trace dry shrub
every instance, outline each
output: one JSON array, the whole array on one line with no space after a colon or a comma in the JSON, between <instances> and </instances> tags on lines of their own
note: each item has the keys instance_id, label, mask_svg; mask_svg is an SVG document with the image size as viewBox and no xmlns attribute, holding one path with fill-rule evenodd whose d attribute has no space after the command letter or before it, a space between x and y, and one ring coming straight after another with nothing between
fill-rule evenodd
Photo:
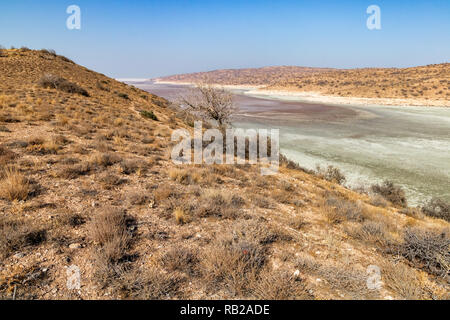
<instances>
[{"instance_id":1,"label":"dry shrub","mask_svg":"<svg viewBox=\"0 0 450 320\"><path fill-rule=\"evenodd\" d=\"M294 202L294 200L292 192L289 192L283 189L276 189L271 192L271 195L274 200L279 203L288 204L290 204Z\"/></svg>"},{"instance_id":2,"label":"dry shrub","mask_svg":"<svg viewBox=\"0 0 450 320\"><path fill-rule=\"evenodd\" d=\"M197 184L198 184L201 179L201 178L200 174L192 170L182 169L176 168L172 168L168 170L169 177L170 179L184 185Z\"/></svg>"},{"instance_id":3,"label":"dry shrub","mask_svg":"<svg viewBox=\"0 0 450 320\"><path fill-rule=\"evenodd\" d=\"M322 178L328 181L337 183L342 185L346 181L346 177L341 172L338 168L335 167L330 165L326 169L319 166L317 166L317 175Z\"/></svg>"},{"instance_id":4,"label":"dry shrub","mask_svg":"<svg viewBox=\"0 0 450 320\"><path fill-rule=\"evenodd\" d=\"M423 219L424 215L422 211L418 208L407 207L399 210L399 213L404 214L404 215L418 219Z\"/></svg>"},{"instance_id":5,"label":"dry shrub","mask_svg":"<svg viewBox=\"0 0 450 320\"><path fill-rule=\"evenodd\" d=\"M371 197L371 203L372 205L377 207L386 208L388 205L388 203L385 198L378 194L376 194Z\"/></svg>"},{"instance_id":6,"label":"dry shrub","mask_svg":"<svg viewBox=\"0 0 450 320\"><path fill-rule=\"evenodd\" d=\"M121 173L128 175L131 174L138 172L136 171L141 171L144 169L145 165L146 164L142 161L138 160L122 160L119 165Z\"/></svg>"},{"instance_id":7,"label":"dry shrub","mask_svg":"<svg viewBox=\"0 0 450 320\"><path fill-rule=\"evenodd\" d=\"M295 265L298 269L303 271L307 273L311 273L315 272L319 269L321 265L320 264L314 257L307 253L303 252L299 252L297 257L296 258Z\"/></svg>"},{"instance_id":8,"label":"dry shrub","mask_svg":"<svg viewBox=\"0 0 450 320\"><path fill-rule=\"evenodd\" d=\"M169 249L161 258L161 265L167 270L171 272L177 271L184 272L189 275L195 275L197 272L198 256L196 252L186 247L180 247L176 246Z\"/></svg>"},{"instance_id":9,"label":"dry shrub","mask_svg":"<svg viewBox=\"0 0 450 320\"><path fill-rule=\"evenodd\" d=\"M250 242L237 238L221 238L212 245L205 249L202 255L203 259L200 264L203 276L208 286L216 289L225 287L233 296L245 297L257 279L258 274L266 262L266 251L264 247L254 241Z\"/></svg>"},{"instance_id":10,"label":"dry shrub","mask_svg":"<svg viewBox=\"0 0 450 320\"><path fill-rule=\"evenodd\" d=\"M73 227L77 227L82 225L86 223L86 218L80 214L74 213L70 211L63 211L58 218L59 222L63 225L67 225Z\"/></svg>"},{"instance_id":11,"label":"dry shrub","mask_svg":"<svg viewBox=\"0 0 450 320\"><path fill-rule=\"evenodd\" d=\"M95 154L92 158L91 163L99 166L106 167L111 166L117 163L121 160L119 155L112 153L97 153L99 154Z\"/></svg>"},{"instance_id":12,"label":"dry shrub","mask_svg":"<svg viewBox=\"0 0 450 320\"><path fill-rule=\"evenodd\" d=\"M0 166L4 166L12 163L13 160L17 158L17 154L16 154L4 146L0 146Z\"/></svg>"},{"instance_id":13,"label":"dry shrub","mask_svg":"<svg viewBox=\"0 0 450 320\"><path fill-rule=\"evenodd\" d=\"M334 262L326 263L320 265L315 273L319 277L325 279L331 288L343 292L352 299L361 299L361 297L371 298L371 295L378 293L371 292L367 287L367 274L365 268L356 268L355 265L348 261L343 264L338 264Z\"/></svg>"},{"instance_id":14,"label":"dry shrub","mask_svg":"<svg viewBox=\"0 0 450 320\"><path fill-rule=\"evenodd\" d=\"M395 263L389 263L391 262L382 264L381 269L381 274L383 282L385 287L391 290L397 294L403 299L412 300L424 299L427 295L425 289L421 283L421 281L416 271L408 266L402 263Z\"/></svg>"},{"instance_id":15,"label":"dry shrub","mask_svg":"<svg viewBox=\"0 0 450 320\"><path fill-rule=\"evenodd\" d=\"M143 110L141 111L140 112L140 113L142 117L156 121L158 121L158 117L156 116L152 110L148 111L147 110Z\"/></svg>"},{"instance_id":16,"label":"dry shrub","mask_svg":"<svg viewBox=\"0 0 450 320\"><path fill-rule=\"evenodd\" d=\"M111 147L108 143L101 141L99 141L92 147L96 150L100 152L106 153L113 150L112 149Z\"/></svg>"},{"instance_id":17,"label":"dry shrub","mask_svg":"<svg viewBox=\"0 0 450 320\"><path fill-rule=\"evenodd\" d=\"M90 163L85 162L85 163L78 164L71 166L66 166L61 169L57 174L58 177L65 179L75 179L81 176L89 174L91 170L91 166Z\"/></svg>"},{"instance_id":18,"label":"dry shrub","mask_svg":"<svg viewBox=\"0 0 450 320\"><path fill-rule=\"evenodd\" d=\"M134 229L135 227L131 218L127 217L124 211L113 207L106 207L94 217L90 225L90 238L98 245L97 250L94 250L94 256L97 280L104 285L108 283L110 279L119 277L126 269L127 265L122 263L127 261L131 258L127 255L127 251L130 247Z\"/></svg>"},{"instance_id":19,"label":"dry shrub","mask_svg":"<svg viewBox=\"0 0 450 320\"><path fill-rule=\"evenodd\" d=\"M273 207L272 202L266 197L261 196L257 194L256 194L252 196L253 203L258 207L265 209L269 209Z\"/></svg>"},{"instance_id":20,"label":"dry shrub","mask_svg":"<svg viewBox=\"0 0 450 320\"><path fill-rule=\"evenodd\" d=\"M324 263L320 262L314 257L304 252L300 252L299 256L296 259L296 267L303 272L302 273L318 277L326 281L328 287L330 288L346 294L351 299L372 298L373 292L369 291L366 284L367 276L365 268L357 268L358 264L353 263L347 259L344 264L339 264L331 259L328 258Z\"/></svg>"},{"instance_id":21,"label":"dry shrub","mask_svg":"<svg viewBox=\"0 0 450 320\"><path fill-rule=\"evenodd\" d=\"M394 183L386 180L381 184L376 184L371 186L371 190L376 194L380 195L393 204L402 207L407 207L407 200L404 191L398 186L394 185Z\"/></svg>"},{"instance_id":22,"label":"dry shrub","mask_svg":"<svg viewBox=\"0 0 450 320\"><path fill-rule=\"evenodd\" d=\"M215 189L206 189L202 195L199 201L197 213L200 217L214 216L233 219L237 217L244 202L241 198L230 193Z\"/></svg>"},{"instance_id":23,"label":"dry shrub","mask_svg":"<svg viewBox=\"0 0 450 320\"><path fill-rule=\"evenodd\" d=\"M35 137L30 139L27 143L27 151L33 154L43 155L50 154L57 154L57 152L61 149L61 145L59 141L55 138L51 138L47 140L42 139L42 138Z\"/></svg>"},{"instance_id":24,"label":"dry shrub","mask_svg":"<svg viewBox=\"0 0 450 320\"><path fill-rule=\"evenodd\" d=\"M340 223L347 220L352 221L362 222L366 219L365 215L364 208L360 203L356 204L348 200L331 197L325 200L326 210L326 215L328 219L331 223Z\"/></svg>"},{"instance_id":25,"label":"dry shrub","mask_svg":"<svg viewBox=\"0 0 450 320\"><path fill-rule=\"evenodd\" d=\"M172 186L167 184L162 184L164 185L159 185L157 189L154 192L154 197L157 202L161 202L177 195L176 189Z\"/></svg>"},{"instance_id":26,"label":"dry shrub","mask_svg":"<svg viewBox=\"0 0 450 320\"><path fill-rule=\"evenodd\" d=\"M262 300L309 300L314 298L308 291L304 282L293 275L293 274L286 271L276 271L267 269L262 272L252 288L252 294L255 299Z\"/></svg>"},{"instance_id":27,"label":"dry shrub","mask_svg":"<svg viewBox=\"0 0 450 320\"><path fill-rule=\"evenodd\" d=\"M404 241L399 250L401 255L416 265L432 274L443 277L448 276L450 268L450 238L447 231L437 232L430 231L417 228L408 228L405 232L404 237Z\"/></svg>"},{"instance_id":28,"label":"dry shrub","mask_svg":"<svg viewBox=\"0 0 450 320\"><path fill-rule=\"evenodd\" d=\"M253 241L259 244L264 245L270 244L279 241L291 241L292 237L279 227L272 226L270 227L263 223L255 220L251 220L247 221L240 221L235 224L232 229L232 233L234 237L247 240L245 241Z\"/></svg>"},{"instance_id":29,"label":"dry shrub","mask_svg":"<svg viewBox=\"0 0 450 320\"><path fill-rule=\"evenodd\" d=\"M141 192L132 192L127 195L127 197L128 203L131 205L142 205L146 204L149 200L149 196L148 195Z\"/></svg>"},{"instance_id":30,"label":"dry shrub","mask_svg":"<svg viewBox=\"0 0 450 320\"><path fill-rule=\"evenodd\" d=\"M104 209L94 217L91 223L90 228L91 236L92 240L102 246L110 242L116 241L118 239L123 241L124 247L126 247L130 238L130 236L127 230L127 218L124 211L113 207L109 207Z\"/></svg>"},{"instance_id":31,"label":"dry shrub","mask_svg":"<svg viewBox=\"0 0 450 320\"><path fill-rule=\"evenodd\" d=\"M84 96L89 97L89 95L87 91L76 84L69 81L61 77L50 74L45 74L39 79L38 85L44 88L48 88L60 90L67 93L72 93L79 94Z\"/></svg>"},{"instance_id":32,"label":"dry shrub","mask_svg":"<svg viewBox=\"0 0 450 320\"><path fill-rule=\"evenodd\" d=\"M170 274L153 267L142 267L144 268L130 270L126 272L123 272L117 282L116 287L123 299L152 300L156 300L176 298L180 298L180 285L185 279L177 274Z\"/></svg>"},{"instance_id":33,"label":"dry shrub","mask_svg":"<svg viewBox=\"0 0 450 320\"><path fill-rule=\"evenodd\" d=\"M352 229L346 231L355 238L369 243L374 243L379 245L383 247L388 246L393 242L392 238L387 230L385 223L379 222L370 221L366 221L362 224L357 226Z\"/></svg>"},{"instance_id":34,"label":"dry shrub","mask_svg":"<svg viewBox=\"0 0 450 320\"><path fill-rule=\"evenodd\" d=\"M230 233L219 237L204 250L202 254L203 258L200 263L201 272L209 287L217 289L222 288L226 288L229 293L234 296L243 297L251 296L253 289L261 279L259 275L266 263L267 257L267 245L275 241L289 239L287 235L277 230L273 230L262 223L254 221L242 221L234 224Z\"/></svg>"},{"instance_id":35,"label":"dry shrub","mask_svg":"<svg viewBox=\"0 0 450 320\"><path fill-rule=\"evenodd\" d=\"M111 173L107 172L106 172L100 176L98 180L98 181L105 189L110 190L115 187L120 185L126 182L127 180L121 178Z\"/></svg>"},{"instance_id":36,"label":"dry shrub","mask_svg":"<svg viewBox=\"0 0 450 320\"><path fill-rule=\"evenodd\" d=\"M435 198L433 198L426 204L422 207L422 209L423 213L427 215L435 218L442 219L448 222L450 222L450 203L446 202L443 200Z\"/></svg>"},{"instance_id":37,"label":"dry shrub","mask_svg":"<svg viewBox=\"0 0 450 320\"><path fill-rule=\"evenodd\" d=\"M21 173L16 169L12 167L4 169L0 183L0 197L11 201L16 200L22 201L27 199L32 192L32 187L28 179Z\"/></svg>"},{"instance_id":38,"label":"dry shrub","mask_svg":"<svg viewBox=\"0 0 450 320\"><path fill-rule=\"evenodd\" d=\"M46 241L47 237L47 231L40 226L36 226L30 222L26 222L9 218L2 216L0 219L0 256L3 260L15 252L21 250L27 246L37 246Z\"/></svg>"}]
</instances>

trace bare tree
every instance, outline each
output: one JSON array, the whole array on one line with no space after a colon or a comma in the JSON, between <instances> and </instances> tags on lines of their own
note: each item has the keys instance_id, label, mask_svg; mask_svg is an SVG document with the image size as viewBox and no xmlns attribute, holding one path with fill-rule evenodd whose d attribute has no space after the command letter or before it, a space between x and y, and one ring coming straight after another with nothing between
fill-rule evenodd
<instances>
[{"instance_id":1,"label":"bare tree","mask_svg":"<svg viewBox=\"0 0 450 320\"><path fill-rule=\"evenodd\" d=\"M237 111L233 101L233 95L222 88L216 88L210 85L199 84L194 88L192 89L189 95L181 98L181 104L188 110L193 112L206 119L216 121L220 127L221 127L230 122L231 116Z\"/></svg>"}]
</instances>

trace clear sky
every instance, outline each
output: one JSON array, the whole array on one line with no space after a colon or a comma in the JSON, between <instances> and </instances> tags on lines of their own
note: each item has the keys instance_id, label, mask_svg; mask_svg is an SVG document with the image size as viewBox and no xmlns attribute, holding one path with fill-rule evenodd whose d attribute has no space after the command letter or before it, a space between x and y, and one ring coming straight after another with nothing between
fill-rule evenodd
<instances>
[{"instance_id":1,"label":"clear sky","mask_svg":"<svg viewBox=\"0 0 450 320\"><path fill-rule=\"evenodd\" d=\"M12 1L2 0L0 4L0 44L6 47L15 46L27 46L34 49L51 48L85 66L113 77L132 78L147 78L166 75L226 68L258 67L273 65L290 65L345 68L364 67L403 67L446 62L450 62L450 0L368 0L308 0L239 1L231 0L149 0L145 1L131 0L69 0L16 0ZM66 25L66 8L73 3L81 8L81 30L67 30ZM381 8L381 30L367 30L367 7L374 4Z\"/></svg>"}]
</instances>

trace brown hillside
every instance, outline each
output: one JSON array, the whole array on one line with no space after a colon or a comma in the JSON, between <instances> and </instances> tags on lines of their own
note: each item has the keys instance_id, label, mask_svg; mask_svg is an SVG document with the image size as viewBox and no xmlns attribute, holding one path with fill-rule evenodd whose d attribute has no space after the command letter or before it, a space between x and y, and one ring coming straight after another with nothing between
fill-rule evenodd
<instances>
[{"instance_id":1,"label":"brown hillside","mask_svg":"<svg viewBox=\"0 0 450 320\"><path fill-rule=\"evenodd\" d=\"M270 67L255 69L220 70L208 72L178 75L156 79L160 81L187 83L207 83L223 85L261 86L260 90L270 90L285 91L289 93L301 92L318 94L334 97L363 98L366 103L380 104L411 105L433 105L448 106L450 102L450 63L407 68L373 68L344 70L297 67ZM396 102L388 99L402 99ZM335 102L342 104L343 100Z\"/></svg>"},{"instance_id":2,"label":"brown hillside","mask_svg":"<svg viewBox=\"0 0 450 320\"><path fill-rule=\"evenodd\" d=\"M340 70L296 77L274 82L266 89L276 89L297 91L318 92L327 95L333 95L347 97L388 98L400 98L444 100L450 101L450 62L445 64L431 65L418 67L399 69L395 68L385 69L380 68L368 69Z\"/></svg>"},{"instance_id":3,"label":"brown hillside","mask_svg":"<svg viewBox=\"0 0 450 320\"><path fill-rule=\"evenodd\" d=\"M87 69L48 51L22 50L4 50L0 57L0 299L215 299L234 298L267 299L448 299L449 245L448 211L437 211L432 207L427 212L405 207L400 191L388 185L374 189L385 197L357 193L332 182L340 176L333 170L319 174L307 173L286 159L276 176L262 177L257 166L175 166L169 159L171 130L188 126L167 105L165 100ZM380 267L382 285L374 290L367 287L368 268L371 264ZM80 269L81 288L72 289L68 271ZM431 218L437 212L444 219Z\"/></svg>"},{"instance_id":4,"label":"brown hillside","mask_svg":"<svg viewBox=\"0 0 450 320\"><path fill-rule=\"evenodd\" d=\"M157 79L163 81L176 82L203 83L210 83L224 85L238 85L265 86L290 79L303 76L332 70L333 69L321 68L314 68L290 66L281 66L277 67L250 68L246 69L230 69L218 70L207 72L193 73L189 74L175 75Z\"/></svg>"}]
</instances>

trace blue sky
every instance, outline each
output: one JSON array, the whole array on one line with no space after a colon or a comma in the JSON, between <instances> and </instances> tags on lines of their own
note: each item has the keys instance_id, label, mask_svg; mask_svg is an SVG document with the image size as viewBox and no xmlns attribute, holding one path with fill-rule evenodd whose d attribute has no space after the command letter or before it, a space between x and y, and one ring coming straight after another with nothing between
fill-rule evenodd
<instances>
[{"instance_id":1,"label":"blue sky","mask_svg":"<svg viewBox=\"0 0 450 320\"><path fill-rule=\"evenodd\" d=\"M0 2L0 44L7 47L51 48L85 66L113 77L146 78L172 74L228 68L256 67L274 65L291 65L346 68L363 67L403 67L445 62L450 62L450 0L407 1L403 0L352 0L296 1L278 0L268 1L170 0L140 1L52 0L48 1L15 0ZM67 30L66 25L66 8L71 4L79 5L82 13L82 30ZM374 4L381 8L382 29L370 31L366 28L367 7Z\"/></svg>"}]
</instances>

